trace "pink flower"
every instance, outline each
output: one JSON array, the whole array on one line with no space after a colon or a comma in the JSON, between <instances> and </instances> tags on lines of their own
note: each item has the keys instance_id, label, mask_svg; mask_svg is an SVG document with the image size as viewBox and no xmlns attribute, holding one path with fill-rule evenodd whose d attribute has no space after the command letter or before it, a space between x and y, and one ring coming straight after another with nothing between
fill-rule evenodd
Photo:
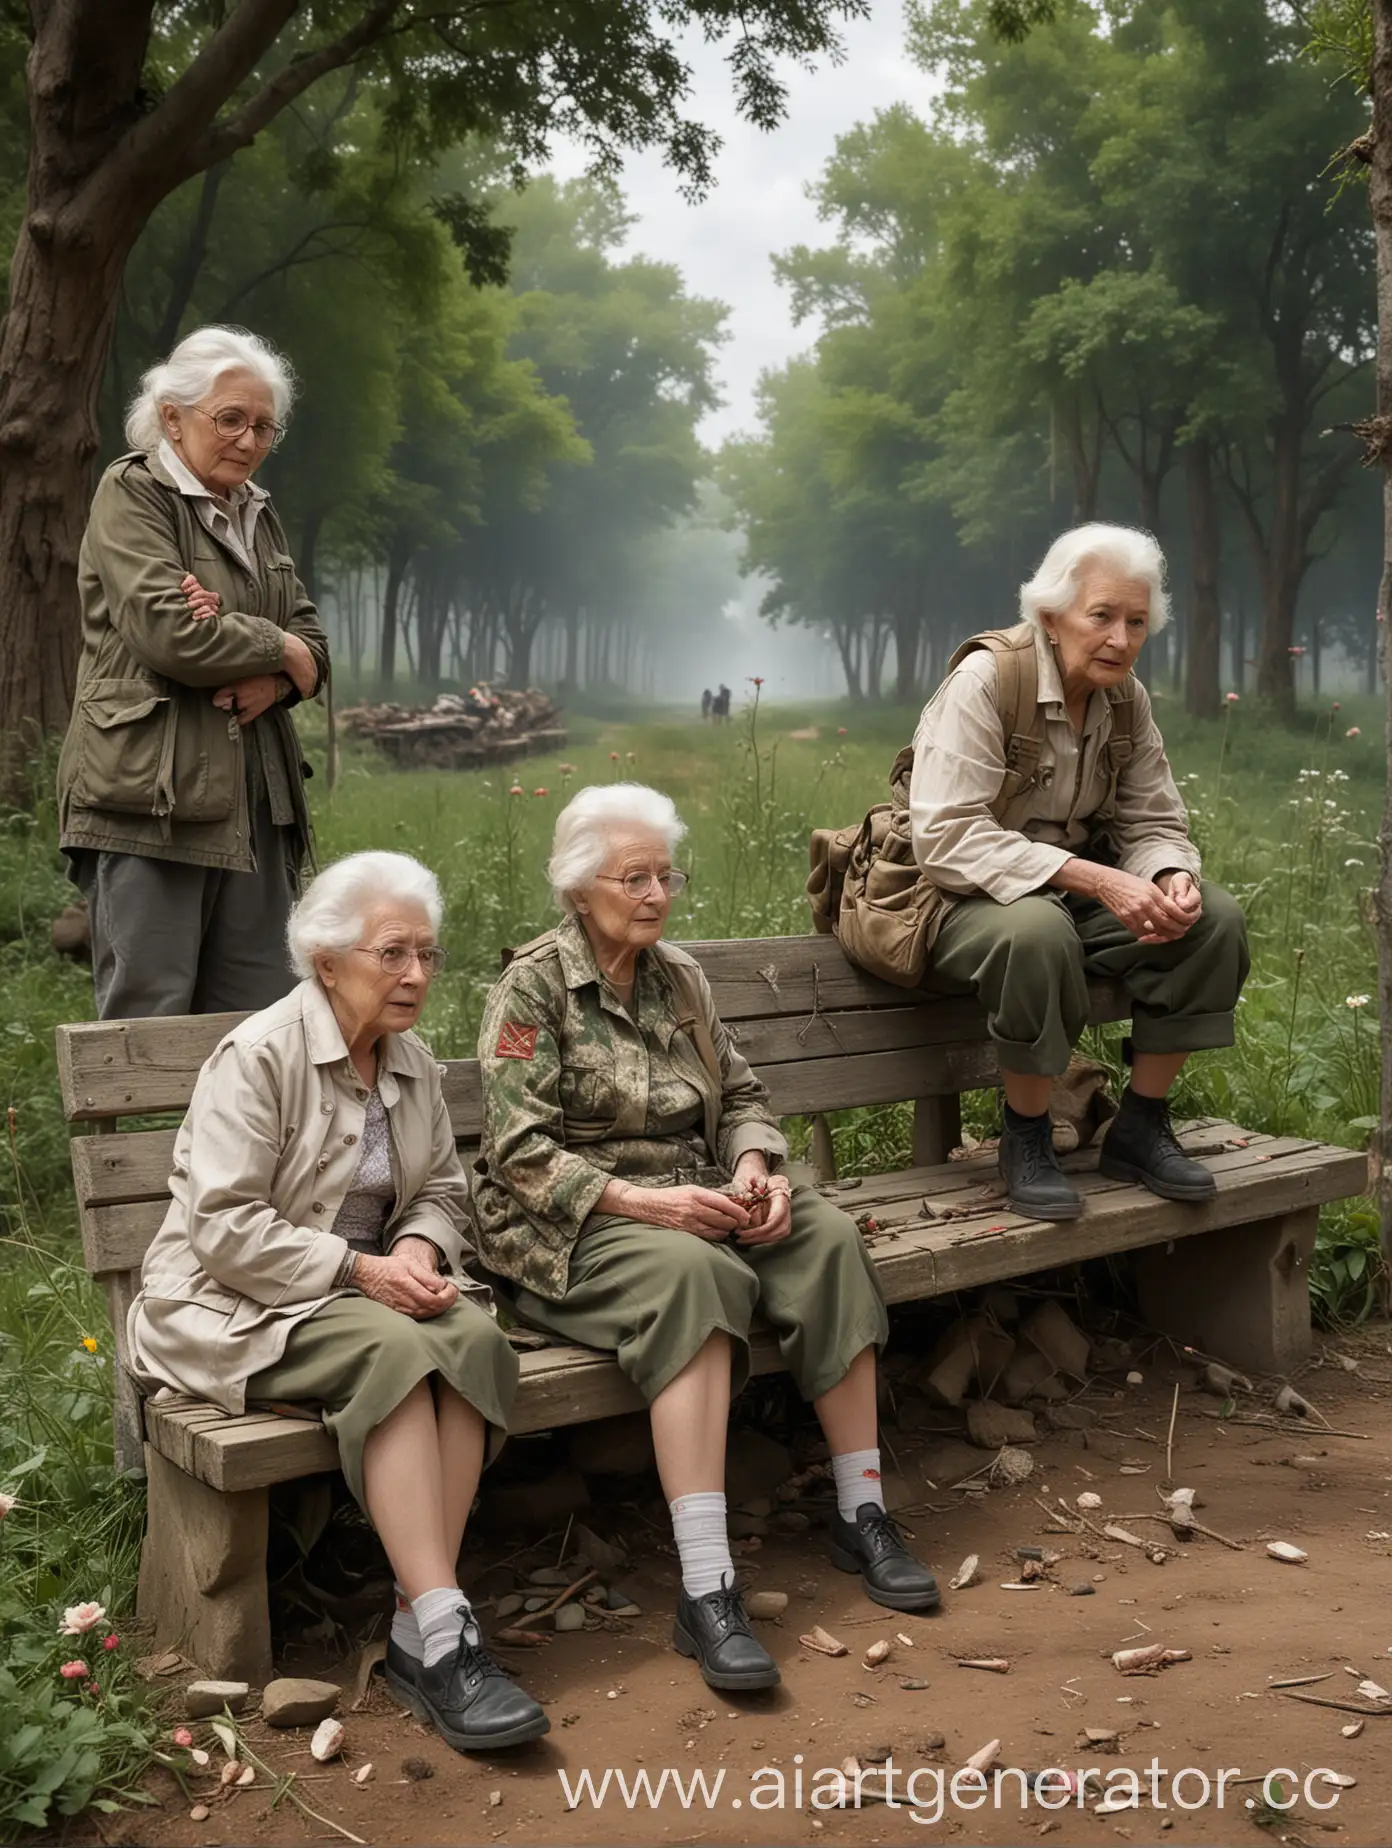
<instances>
[{"instance_id":1,"label":"pink flower","mask_svg":"<svg viewBox=\"0 0 1392 1848\"><path fill-rule=\"evenodd\" d=\"M1229 691L1225 696L1225 703L1230 704L1239 702L1240 696L1234 691Z\"/></svg>"},{"instance_id":2,"label":"pink flower","mask_svg":"<svg viewBox=\"0 0 1392 1848\"><path fill-rule=\"evenodd\" d=\"M534 797L546 797L549 792L545 785L534 789L533 793Z\"/></svg>"},{"instance_id":3,"label":"pink flower","mask_svg":"<svg viewBox=\"0 0 1392 1848\"><path fill-rule=\"evenodd\" d=\"M0 1492L0 1520L4 1519L14 1508L17 1504L17 1497L11 1494Z\"/></svg>"},{"instance_id":4,"label":"pink flower","mask_svg":"<svg viewBox=\"0 0 1392 1848\"><path fill-rule=\"evenodd\" d=\"M1309 650L1304 646L1289 646L1287 651L1289 655L1297 657L1303 657Z\"/></svg>"},{"instance_id":5,"label":"pink flower","mask_svg":"<svg viewBox=\"0 0 1392 1848\"><path fill-rule=\"evenodd\" d=\"M87 1679L91 1672L84 1660L73 1660L61 1665L59 1671L61 1677L67 1680Z\"/></svg>"},{"instance_id":6,"label":"pink flower","mask_svg":"<svg viewBox=\"0 0 1392 1848\"><path fill-rule=\"evenodd\" d=\"M103 1605L94 1601L79 1604L66 1609L58 1632L63 1635L79 1635L91 1631L105 1620L107 1613Z\"/></svg>"},{"instance_id":7,"label":"pink flower","mask_svg":"<svg viewBox=\"0 0 1392 1848\"><path fill-rule=\"evenodd\" d=\"M176 1747L187 1748L193 1746L193 1735L189 1728L180 1726L171 1733L172 1742Z\"/></svg>"},{"instance_id":8,"label":"pink flower","mask_svg":"<svg viewBox=\"0 0 1392 1848\"><path fill-rule=\"evenodd\" d=\"M753 684L757 687L761 687L764 683L764 677L758 675L749 677Z\"/></svg>"},{"instance_id":9,"label":"pink flower","mask_svg":"<svg viewBox=\"0 0 1392 1848\"><path fill-rule=\"evenodd\" d=\"M520 784L514 783L509 789L508 793L512 796L521 796L524 792Z\"/></svg>"},{"instance_id":10,"label":"pink flower","mask_svg":"<svg viewBox=\"0 0 1392 1848\"><path fill-rule=\"evenodd\" d=\"M108 1651L112 1651L118 1647L120 1642L119 1634L113 1632L107 1635L103 1640L103 1648Z\"/></svg>"},{"instance_id":11,"label":"pink flower","mask_svg":"<svg viewBox=\"0 0 1392 1848\"><path fill-rule=\"evenodd\" d=\"M616 751L611 751L609 755L611 762L618 762L620 754Z\"/></svg>"},{"instance_id":12,"label":"pink flower","mask_svg":"<svg viewBox=\"0 0 1392 1848\"><path fill-rule=\"evenodd\" d=\"M85 1684L84 1691L89 1695L95 1697L100 1696L101 1692L101 1688L99 1683L94 1679L89 1681Z\"/></svg>"},{"instance_id":13,"label":"pink flower","mask_svg":"<svg viewBox=\"0 0 1392 1848\"><path fill-rule=\"evenodd\" d=\"M847 728L843 726L838 728L837 735L839 736L843 736L847 735Z\"/></svg>"},{"instance_id":14,"label":"pink flower","mask_svg":"<svg viewBox=\"0 0 1392 1848\"><path fill-rule=\"evenodd\" d=\"M1360 727L1356 726L1348 728L1345 734L1346 738L1355 738L1361 735Z\"/></svg>"},{"instance_id":15,"label":"pink flower","mask_svg":"<svg viewBox=\"0 0 1392 1848\"><path fill-rule=\"evenodd\" d=\"M1341 703L1335 700L1332 704L1330 709L1332 713L1337 712L1341 710Z\"/></svg>"}]
</instances>

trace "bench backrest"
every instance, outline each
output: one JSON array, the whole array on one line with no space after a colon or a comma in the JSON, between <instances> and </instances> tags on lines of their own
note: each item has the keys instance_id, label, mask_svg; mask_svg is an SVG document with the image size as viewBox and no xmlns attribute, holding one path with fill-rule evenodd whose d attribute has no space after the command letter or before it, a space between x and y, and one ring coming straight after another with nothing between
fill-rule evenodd
<instances>
[{"instance_id":1,"label":"bench backrest","mask_svg":"<svg viewBox=\"0 0 1392 1848\"><path fill-rule=\"evenodd\" d=\"M813 1116L824 1169L831 1149L823 1112L915 1100L915 1160L943 1160L958 1136L957 1094L994 1083L998 1068L980 1007L973 1001L907 991L876 980L848 962L830 936L688 942L706 972L719 1014L769 1089L778 1114ZM75 1129L72 1156L86 1267L107 1289L118 1352L124 1360L124 1311L138 1287L139 1267L167 1207L174 1127L119 1131L122 1119L186 1110L201 1065L241 1015L225 1014L72 1024L57 1028L58 1063L66 1118ZM481 1133L480 1071L476 1060L445 1061L444 1089L456 1138L467 1164ZM1096 983L1091 990L1093 1021L1126 1018L1130 1005L1120 984Z\"/></svg>"}]
</instances>

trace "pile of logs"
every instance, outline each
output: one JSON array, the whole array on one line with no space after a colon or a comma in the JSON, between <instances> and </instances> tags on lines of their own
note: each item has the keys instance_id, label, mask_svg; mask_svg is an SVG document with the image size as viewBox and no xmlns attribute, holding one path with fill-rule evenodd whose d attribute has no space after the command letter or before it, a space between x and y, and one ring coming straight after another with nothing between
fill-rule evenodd
<instances>
[{"instance_id":1,"label":"pile of logs","mask_svg":"<svg viewBox=\"0 0 1392 1848\"><path fill-rule=\"evenodd\" d=\"M559 710L540 689L494 689L482 682L463 695L441 694L430 708L407 708L391 703L350 708L339 714L339 724L352 735L373 741L400 767L451 769L470 768L565 747L566 735Z\"/></svg>"}]
</instances>

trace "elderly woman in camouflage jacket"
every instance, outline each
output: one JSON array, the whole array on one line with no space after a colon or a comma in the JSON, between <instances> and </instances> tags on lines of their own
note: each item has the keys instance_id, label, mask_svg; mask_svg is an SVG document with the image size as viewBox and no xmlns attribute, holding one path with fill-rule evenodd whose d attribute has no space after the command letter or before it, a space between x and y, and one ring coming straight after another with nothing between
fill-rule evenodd
<instances>
[{"instance_id":1,"label":"elderly woman in camouflage jacket","mask_svg":"<svg viewBox=\"0 0 1392 1848\"><path fill-rule=\"evenodd\" d=\"M909 1554L883 1507L877 1443L875 1350L885 1342L888 1318L857 1227L809 1186L793 1186L780 1170L787 1148L762 1086L721 1025L700 966L662 938L672 897L686 881L671 859L684 830L668 797L638 785L582 789L558 818L549 876L565 921L517 954L491 996L480 1036L485 1122L473 1196L484 1263L517 1283L516 1308L526 1322L589 1346L611 1350L649 1402L658 1467L671 1509L683 1580L672 1640L714 1688L734 1690L772 1687L780 1671L751 1633L735 1581L726 1528L724 1456L730 1394L748 1378L750 1321L758 1308L776 1331L786 1366L817 1410L831 1448L838 1498L830 1556L841 1569L858 1572L871 1599L896 1610L929 1610L940 1600L933 1576Z\"/></svg>"}]
</instances>

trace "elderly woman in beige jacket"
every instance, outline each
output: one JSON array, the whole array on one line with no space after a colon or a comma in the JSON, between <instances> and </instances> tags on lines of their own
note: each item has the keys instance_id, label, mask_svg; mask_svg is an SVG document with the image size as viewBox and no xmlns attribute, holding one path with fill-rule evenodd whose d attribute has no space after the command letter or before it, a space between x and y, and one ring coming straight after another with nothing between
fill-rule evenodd
<instances>
[{"instance_id":1,"label":"elderly woman in beige jacket","mask_svg":"<svg viewBox=\"0 0 1392 1848\"><path fill-rule=\"evenodd\" d=\"M291 1401L317 1407L336 1439L347 1483L378 1531L397 1578L397 1606L385 1666L394 1692L458 1750L496 1750L548 1731L546 1713L489 1658L456 1575L460 1545L480 1474L488 1428L505 1431L515 1395L519 1363L489 1310L487 1289L465 1275L467 1194L435 1061L412 1031L444 954L436 939L443 906L434 875L406 855L376 852L350 856L320 873L292 914L287 935L300 986L226 1035L204 1066L175 1146L170 1212L147 1253L128 1327L131 1361L147 1390L189 1392L239 1415L249 1403Z\"/></svg>"},{"instance_id":2,"label":"elderly woman in beige jacket","mask_svg":"<svg viewBox=\"0 0 1392 1848\"><path fill-rule=\"evenodd\" d=\"M966 655L922 714L914 744L910 813L915 859L935 885L953 897L931 952L930 979L948 991L975 993L986 1006L1007 1100L999 1160L1012 1208L1034 1217L1068 1220L1082 1212L1081 1200L1054 1157L1048 1108L1050 1086L1087 1023L1089 974L1120 978L1133 998L1132 1077L1099 1156L1103 1174L1140 1182L1164 1198L1202 1203L1216 1190L1211 1172L1184 1154L1171 1130L1165 1098L1190 1053L1233 1043L1234 1009L1249 967L1243 915L1230 894L1201 878L1200 860L1145 689L1132 673L1144 642L1169 616L1163 556L1149 533L1092 523L1060 536L1021 593L1022 628L1012 639L1034 656L1042 742L1038 764L1001 821L995 811L1008 769L997 656L986 648ZM1124 749L1119 701L1127 705Z\"/></svg>"}]
</instances>

